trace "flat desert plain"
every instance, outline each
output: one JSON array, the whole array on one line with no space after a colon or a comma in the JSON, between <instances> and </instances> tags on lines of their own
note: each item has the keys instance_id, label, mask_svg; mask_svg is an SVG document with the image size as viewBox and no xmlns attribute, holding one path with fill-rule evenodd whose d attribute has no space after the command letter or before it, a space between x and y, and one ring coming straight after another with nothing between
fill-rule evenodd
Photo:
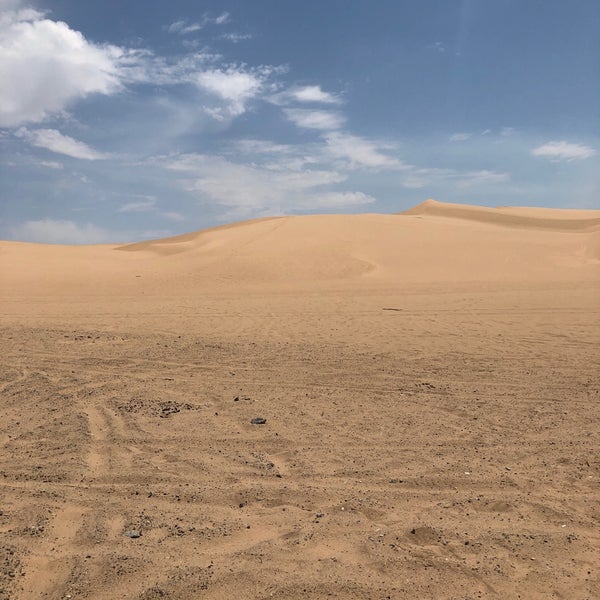
<instances>
[{"instance_id":1,"label":"flat desert plain","mask_svg":"<svg viewBox=\"0 0 600 600\"><path fill-rule=\"evenodd\" d=\"M481 208L428 201L402 214L296 216L257 220L167 239L133 244L67 247L1 241L0 500L0 599L177 599L216 598L477 599L600 599L600 212L521 208Z\"/></svg>"}]
</instances>

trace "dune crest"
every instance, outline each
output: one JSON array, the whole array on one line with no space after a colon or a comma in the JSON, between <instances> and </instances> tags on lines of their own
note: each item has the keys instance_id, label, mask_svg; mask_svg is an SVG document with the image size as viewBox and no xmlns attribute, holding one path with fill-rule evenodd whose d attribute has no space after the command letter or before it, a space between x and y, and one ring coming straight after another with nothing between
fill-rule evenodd
<instances>
[{"instance_id":1,"label":"dune crest","mask_svg":"<svg viewBox=\"0 0 600 600\"><path fill-rule=\"evenodd\" d=\"M442 203L430 200L401 214L315 215L264 218L212 228L179 236L124 245L86 246L60 246L7 242L0 243L0 272L7 289L27 289L34 294L85 289L92 293L135 293L143 280L143 289L152 294L186 294L232 287L284 287L317 291L337 287L387 287L410 283L453 282L532 281L597 281L600 255L600 211L571 211L525 208L490 208Z\"/></svg>"},{"instance_id":2,"label":"dune crest","mask_svg":"<svg viewBox=\"0 0 600 600\"><path fill-rule=\"evenodd\" d=\"M493 208L460 204L440 202L433 199L429 199L412 208L396 214L412 216L433 216L476 221L484 223L516 227L540 229L547 229L559 231L592 231L600 229L600 210L555 209L532 207L497 207Z\"/></svg>"}]
</instances>

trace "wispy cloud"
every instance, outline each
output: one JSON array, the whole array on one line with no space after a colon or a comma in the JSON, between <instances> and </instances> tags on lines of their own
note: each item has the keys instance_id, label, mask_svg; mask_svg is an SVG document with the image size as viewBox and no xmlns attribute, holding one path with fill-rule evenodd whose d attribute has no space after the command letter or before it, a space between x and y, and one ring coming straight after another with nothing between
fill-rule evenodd
<instances>
[{"instance_id":1,"label":"wispy cloud","mask_svg":"<svg viewBox=\"0 0 600 600\"><path fill-rule=\"evenodd\" d=\"M467 140L472 137L472 133L454 133L449 137L449 141L454 142L466 141Z\"/></svg>"},{"instance_id":2,"label":"wispy cloud","mask_svg":"<svg viewBox=\"0 0 600 600\"><path fill-rule=\"evenodd\" d=\"M587 145L572 143L565 141L552 141L537 147L531 151L532 155L547 158L556 161L570 161L586 159L596 155L597 151L593 148Z\"/></svg>"},{"instance_id":3,"label":"wispy cloud","mask_svg":"<svg viewBox=\"0 0 600 600\"><path fill-rule=\"evenodd\" d=\"M175 33L181 35L185 35L203 29L205 23L194 22L190 23L185 20L179 20L172 23L166 28L169 33Z\"/></svg>"},{"instance_id":4,"label":"wispy cloud","mask_svg":"<svg viewBox=\"0 0 600 600\"><path fill-rule=\"evenodd\" d=\"M54 129L41 129L29 130L25 128L20 128L16 133L17 136L26 140L34 146L47 149L53 152L84 160L99 160L109 158L109 155L98 151L88 145L73 138L65 135Z\"/></svg>"},{"instance_id":5,"label":"wispy cloud","mask_svg":"<svg viewBox=\"0 0 600 600\"><path fill-rule=\"evenodd\" d=\"M179 222L185 220L185 217L179 213L174 211L164 211L159 208L156 198L152 196L146 196L145 199L138 201L126 203L117 209L117 212L122 213L153 213L165 219Z\"/></svg>"},{"instance_id":6,"label":"wispy cloud","mask_svg":"<svg viewBox=\"0 0 600 600\"><path fill-rule=\"evenodd\" d=\"M214 20L215 24L219 25L223 25L229 22L230 20L230 15L228 12L224 12L217 16Z\"/></svg>"},{"instance_id":7,"label":"wispy cloud","mask_svg":"<svg viewBox=\"0 0 600 600\"><path fill-rule=\"evenodd\" d=\"M267 98L272 103L281 106L300 103L305 104L309 103L318 104L343 104L342 98L335 94L322 90L320 86L316 85L309 86L295 86L273 94Z\"/></svg>"},{"instance_id":8,"label":"wispy cloud","mask_svg":"<svg viewBox=\"0 0 600 600\"><path fill-rule=\"evenodd\" d=\"M345 119L341 114L331 111L284 108L284 113L288 119L294 123L297 127L304 128L322 130L332 130L339 129L345 123Z\"/></svg>"},{"instance_id":9,"label":"wispy cloud","mask_svg":"<svg viewBox=\"0 0 600 600\"><path fill-rule=\"evenodd\" d=\"M346 175L334 170L307 168L300 169L286 168L285 157L277 170L268 164L264 165L238 163L219 156L189 154L165 159L164 164L170 169L181 173L180 185L187 191L195 194L201 201L214 203L234 210L236 216L241 217L266 211L272 214L278 214L336 206L352 206L373 201L372 197L357 191L342 191L327 189L346 180Z\"/></svg>"},{"instance_id":10,"label":"wispy cloud","mask_svg":"<svg viewBox=\"0 0 600 600\"><path fill-rule=\"evenodd\" d=\"M486 187L492 186L506 182L510 180L510 176L508 173L489 170L477 170L463 171L447 168L411 167L407 172L406 176L402 178L401 185L406 188L413 189L419 189L434 185L443 185L449 188L454 187L462 189L481 186Z\"/></svg>"},{"instance_id":11,"label":"wispy cloud","mask_svg":"<svg viewBox=\"0 0 600 600\"><path fill-rule=\"evenodd\" d=\"M145 212L154 211L156 208L156 199L150 197L146 200L134 202L127 203L121 206L118 210L118 212Z\"/></svg>"},{"instance_id":12,"label":"wispy cloud","mask_svg":"<svg viewBox=\"0 0 600 600\"><path fill-rule=\"evenodd\" d=\"M70 220L47 219L29 220L14 228L12 232L14 239L41 243L60 244L92 244L107 243L115 240L114 232L98 227L90 223L78 224Z\"/></svg>"},{"instance_id":13,"label":"wispy cloud","mask_svg":"<svg viewBox=\"0 0 600 600\"><path fill-rule=\"evenodd\" d=\"M170 24L166 29L170 33L181 35L186 35L201 30L210 24L223 25L229 22L231 16L226 11L216 17L212 17L208 14L206 14L198 21L191 22L186 19L180 19Z\"/></svg>"},{"instance_id":14,"label":"wispy cloud","mask_svg":"<svg viewBox=\"0 0 600 600\"><path fill-rule=\"evenodd\" d=\"M238 43L252 39L254 37L250 34L246 34L231 32L233 33L226 33L221 35L220 38L229 41L233 43Z\"/></svg>"},{"instance_id":15,"label":"wispy cloud","mask_svg":"<svg viewBox=\"0 0 600 600\"><path fill-rule=\"evenodd\" d=\"M122 243L133 240L163 238L174 234L171 229L124 230L118 231L101 227L89 222L81 223L69 220L45 218L37 220L28 220L11 229L11 238L15 240L51 244L71 244L76 245Z\"/></svg>"},{"instance_id":16,"label":"wispy cloud","mask_svg":"<svg viewBox=\"0 0 600 600\"><path fill-rule=\"evenodd\" d=\"M382 152L382 145L361 137L341 132L328 133L323 136L326 143L326 151L332 156L338 158L346 159L349 163L349 168L367 168L397 170L404 170L410 167L397 158L388 155Z\"/></svg>"},{"instance_id":17,"label":"wispy cloud","mask_svg":"<svg viewBox=\"0 0 600 600\"><path fill-rule=\"evenodd\" d=\"M39 161L39 164L44 167L56 170L61 170L65 167L62 163L55 161Z\"/></svg>"},{"instance_id":18,"label":"wispy cloud","mask_svg":"<svg viewBox=\"0 0 600 600\"><path fill-rule=\"evenodd\" d=\"M293 88L288 91L288 94L290 98L299 102L312 103L341 104L341 100L339 97L322 90L320 86L316 85L308 86Z\"/></svg>"},{"instance_id":19,"label":"wispy cloud","mask_svg":"<svg viewBox=\"0 0 600 600\"><path fill-rule=\"evenodd\" d=\"M259 95L267 79L275 70L271 67L262 67L250 70L232 66L225 69L213 69L198 73L195 78L197 85L201 88L220 98L226 102L225 106L211 111L212 116L220 120L230 116L237 116L245 112L247 102Z\"/></svg>"},{"instance_id":20,"label":"wispy cloud","mask_svg":"<svg viewBox=\"0 0 600 600\"><path fill-rule=\"evenodd\" d=\"M453 177L461 187L468 187L483 184L493 184L502 183L507 181L511 178L508 173L492 171L490 170L479 170L477 171L468 171L464 173L456 173Z\"/></svg>"}]
</instances>

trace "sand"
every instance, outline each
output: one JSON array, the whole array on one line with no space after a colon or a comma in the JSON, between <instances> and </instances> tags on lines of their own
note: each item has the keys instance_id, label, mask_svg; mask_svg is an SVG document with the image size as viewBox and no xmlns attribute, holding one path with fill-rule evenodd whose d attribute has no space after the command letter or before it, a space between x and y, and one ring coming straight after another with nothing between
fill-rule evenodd
<instances>
[{"instance_id":1,"label":"sand","mask_svg":"<svg viewBox=\"0 0 600 600\"><path fill-rule=\"evenodd\" d=\"M487 209L428 201L403 214L293 216L252 221L167 239L134 244L68 247L0 241L0 599L389 598L543 598L600 598L600 212L520 208Z\"/></svg>"}]
</instances>

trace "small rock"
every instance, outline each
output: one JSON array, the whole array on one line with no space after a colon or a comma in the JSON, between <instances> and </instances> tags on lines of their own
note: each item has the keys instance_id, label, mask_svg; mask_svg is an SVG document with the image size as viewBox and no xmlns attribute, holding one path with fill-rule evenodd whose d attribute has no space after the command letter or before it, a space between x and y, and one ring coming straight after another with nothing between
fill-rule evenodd
<instances>
[{"instance_id":1,"label":"small rock","mask_svg":"<svg viewBox=\"0 0 600 600\"><path fill-rule=\"evenodd\" d=\"M256 425L261 425L266 423L267 421L265 418L257 417L250 420L251 424Z\"/></svg>"},{"instance_id":2,"label":"small rock","mask_svg":"<svg viewBox=\"0 0 600 600\"><path fill-rule=\"evenodd\" d=\"M317 512L315 516L317 519L322 518L324 517L324 513L320 512L318 514Z\"/></svg>"},{"instance_id":3,"label":"small rock","mask_svg":"<svg viewBox=\"0 0 600 600\"><path fill-rule=\"evenodd\" d=\"M141 537L141 532L137 530L130 530L124 532L123 535L132 539L136 539Z\"/></svg>"}]
</instances>

